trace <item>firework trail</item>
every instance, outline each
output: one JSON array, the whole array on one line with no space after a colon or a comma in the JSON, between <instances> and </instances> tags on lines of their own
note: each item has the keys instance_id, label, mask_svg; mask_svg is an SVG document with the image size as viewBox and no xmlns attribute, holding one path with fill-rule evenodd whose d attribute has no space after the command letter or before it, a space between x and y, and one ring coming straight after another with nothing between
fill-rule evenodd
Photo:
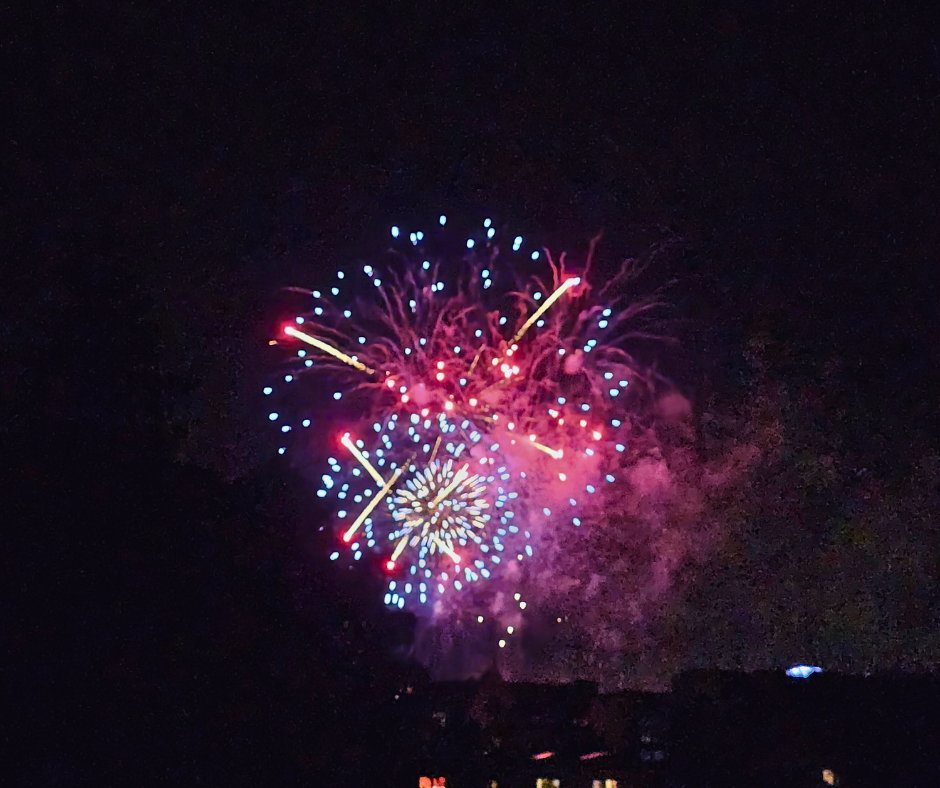
<instances>
[{"instance_id":1,"label":"firework trail","mask_svg":"<svg viewBox=\"0 0 940 788\"><path fill-rule=\"evenodd\" d=\"M520 235L501 236L489 218L471 232L454 232L443 215L433 232L391 230L391 247L383 259L342 272L323 290L291 290L304 301L304 309L283 326L274 344L290 353L281 383L265 387L264 394L283 404L267 416L283 437L280 454L305 445L296 441L310 427L331 447L317 495L335 501L337 544L332 560L378 556L388 579L385 604L432 616L474 607L486 599L490 578L501 578L500 588L520 588L525 564L558 529L581 529L583 539L592 539L591 526L605 506L605 490L627 482L622 458L635 432L631 414L656 380L624 347L630 339L649 337L636 329L639 316L658 305L654 299L636 301L628 286L638 270L629 260L611 280L592 284L593 242L579 265L527 245ZM318 389L332 382L335 408L352 405L360 420L352 427L330 435L324 410L298 407L305 380ZM521 611L527 604L517 589L512 601Z\"/></svg>"}]
</instances>

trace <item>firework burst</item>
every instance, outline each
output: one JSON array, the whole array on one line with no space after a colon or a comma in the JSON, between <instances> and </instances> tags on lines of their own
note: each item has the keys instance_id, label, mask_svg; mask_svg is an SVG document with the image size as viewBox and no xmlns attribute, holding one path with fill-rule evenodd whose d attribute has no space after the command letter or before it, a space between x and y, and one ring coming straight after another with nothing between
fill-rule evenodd
<instances>
[{"instance_id":1,"label":"firework burst","mask_svg":"<svg viewBox=\"0 0 940 788\"><path fill-rule=\"evenodd\" d=\"M501 237L489 219L470 233L454 234L442 216L436 232L405 234L393 226L391 248L383 260L362 264L355 273L338 272L334 282L322 290L291 289L308 304L271 343L291 350L283 385L265 387L268 396L296 395L304 379L333 383L336 408L355 398L360 424L338 436L326 435L323 409L298 414L298 396L284 401L293 418L271 410L269 418L287 439L311 426L338 451L327 462L318 496L335 498L340 547L330 556L337 561L347 552L356 562L369 552L378 554L390 576L385 603L441 611L457 593L471 594L494 575L519 580L522 564L555 529L586 526L603 502L603 487L621 483L620 458L631 436L630 400L653 381L625 348L639 316L657 303L633 301L626 285L636 270L628 262L597 290L590 285L594 242L580 265L570 269L563 254L557 261L545 250L526 248L522 236Z\"/></svg>"}]
</instances>

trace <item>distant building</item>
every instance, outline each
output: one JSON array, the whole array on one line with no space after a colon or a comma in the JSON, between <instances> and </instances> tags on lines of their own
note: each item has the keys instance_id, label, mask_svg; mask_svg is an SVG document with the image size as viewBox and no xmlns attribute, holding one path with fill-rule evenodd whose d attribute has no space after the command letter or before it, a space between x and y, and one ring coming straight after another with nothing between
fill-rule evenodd
<instances>
[{"instance_id":1,"label":"distant building","mask_svg":"<svg viewBox=\"0 0 940 788\"><path fill-rule=\"evenodd\" d=\"M433 684L400 696L398 715L401 761L394 785L418 786L420 778L443 780L431 788L632 788L781 785L821 788L832 785L940 785L940 682L935 676L860 677L823 673L803 681L779 671L748 674L698 670L676 676L671 693L624 692L600 695L593 684L544 685L507 683L492 674L479 681Z\"/></svg>"}]
</instances>

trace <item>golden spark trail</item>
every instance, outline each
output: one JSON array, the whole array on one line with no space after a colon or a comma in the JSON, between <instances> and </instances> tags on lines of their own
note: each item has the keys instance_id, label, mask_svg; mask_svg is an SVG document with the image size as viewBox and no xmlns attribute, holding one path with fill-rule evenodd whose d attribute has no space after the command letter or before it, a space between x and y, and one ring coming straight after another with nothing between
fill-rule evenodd
<instances>
[{"instance_id":1,"label":"golden spark trail","mask_svg":"<svg viewBox=\"0 0 940 788\"><path fill-rule=\"evenodd\" d=\"M399 467L395 472L387 484L380 490L376 494L371 500L350 528L345 533L343 537L344 541L348 542L382 499L387 495L405 468Z\"/></svg>"},{"instance_id":2,"label":"golden spark trail","mask_svg":"<svg viewBox=\"0 0 940 788\"><path fill-rule=\"evenodd\" d=\"M341 443L349 449L378 484L384 485L385 481L372 464L365 458L352 441L347 432L341 440Z\"/></svg>"},{"instance_id":3,"label":"golden spark trail","mask_svg":"<svg viewBox=\"0 0 940 788\"><path fill-rule=\"evenodd\" d=\"M556 450L532 440L531 445L541 451L549 455L555 459L559 459L563 457L563 449L558 449Z\"/></svg>"},{"instance_id":4,"label":"golden spark trail","mask_svg":"<svg viewBox=\"0 0 940 788\"><path fill-rule=\"evenodd\" d=\"M439 435L435 443L430 459L428 463L429 465L434 462L441 440L442 436Z\"/></svg>"},{"instance_id":5,"label":"golden spark trail","mask_svg":"<svg viewBox=\"0 0 940 788\"><path fill-rule=\"evenodd\" d=\"M455 553L441 540L436 536L432 536L431 539L438 547L440 551L448 555L456 563L460 564L460 556Z\"/></svg>"},{"instance_id":6,"label":"golden spark trail","mask_svg":"<svg viewBox=\"0 0 940 788\"><path fill-rule=\"evenodd\" d=\"M405 535L398 543L395 549L390 558L391 561L395 562L403 551L409 539L409 535Z\"/></svg>"},{"instance_id":7,"label":"golden spark trail","mask_svg":"<svg viewBox=\"0 0 940 788\"><path fill-rule=\"evenodd\" d=\"M543 314L556 302L564 292L580 283L580 277L575 277L565 281L562 285L557 288L525 323L513 338L511 342L517 342L538 319Z\"/></svg>"},{"instance_id":8,"label":"golden spark trail","mask_svg":"<svg viewBox=\"0 0 940 788\"><path fill-rule=\"evenodd\" d=\"M375 370L368 367L358 361L343 353L331 345L291 326L284 327L284 333L294 337L338 359L351 366L369 374L375 374Z\"/></svg>"},{"instance_id":9,"label":"golden spark trail","mask_svg":"<svg viewBox=\"0 0 940 788\"><path fill-rule=\"evenodd\" d=\"M470 367L466 375L467 379L468 378L472 377L473 372L479 360L482 353L486 346L485 342L478 350Z\"/></svg>"},{"instance_id":10,"label":"golden spark trail","mask_svg":"<svg viewBox=\"0 0 940 788\"><path fill-rule=\"evenodd\" d=\"M436 497L429 508L433 509L453 491L459 484L463 482L466 477L466 471L470 464L465 464L455 476L453 482L442 490Z\"/></svg>"}]
</instances>

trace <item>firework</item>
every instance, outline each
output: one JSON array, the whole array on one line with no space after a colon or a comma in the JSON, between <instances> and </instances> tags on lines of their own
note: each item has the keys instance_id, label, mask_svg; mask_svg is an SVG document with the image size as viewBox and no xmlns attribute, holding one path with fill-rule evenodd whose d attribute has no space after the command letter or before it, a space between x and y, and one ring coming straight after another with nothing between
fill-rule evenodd
<instances>
[{"instance_id":1,"label":"firework","mask_svg":"<svg viewBox=\"0 0 940 788\"><path fill-rule=\"evenodd\" d=\"M292 353L282 387L266 386L264 394L278 396L309 378L320 388L332 382L334 403L353 397L364 416L358 426L326 439L337 449L327 461L318 495L335 501L338 543L331 559L378 554L389 577L386 604L439 610L456 594L472 594L492 577L521 578L522 565L557 528L582 527L603 503L601 489L619 480L620 457L631 434L629 393L650 380L623 347L636 317L656 304L632 301L626 287L633 270L627 264L595 294L590 281L594 242L580 266L570 269L563 254L557 261L546 250L528 248L520 235L502 237L489 219L469 233L455 235L442 216L434 233L391 231L392 245L384 261L360 265L356 272L338 272L333 283L321 290L296 290L308 307L285 325L275 343ZM322 411L289 418L273 409L268 416L286 438L303 428L325 429ZM518 590L513 596L520 609L526 605Z\"/></svg>"}]
</instances>

